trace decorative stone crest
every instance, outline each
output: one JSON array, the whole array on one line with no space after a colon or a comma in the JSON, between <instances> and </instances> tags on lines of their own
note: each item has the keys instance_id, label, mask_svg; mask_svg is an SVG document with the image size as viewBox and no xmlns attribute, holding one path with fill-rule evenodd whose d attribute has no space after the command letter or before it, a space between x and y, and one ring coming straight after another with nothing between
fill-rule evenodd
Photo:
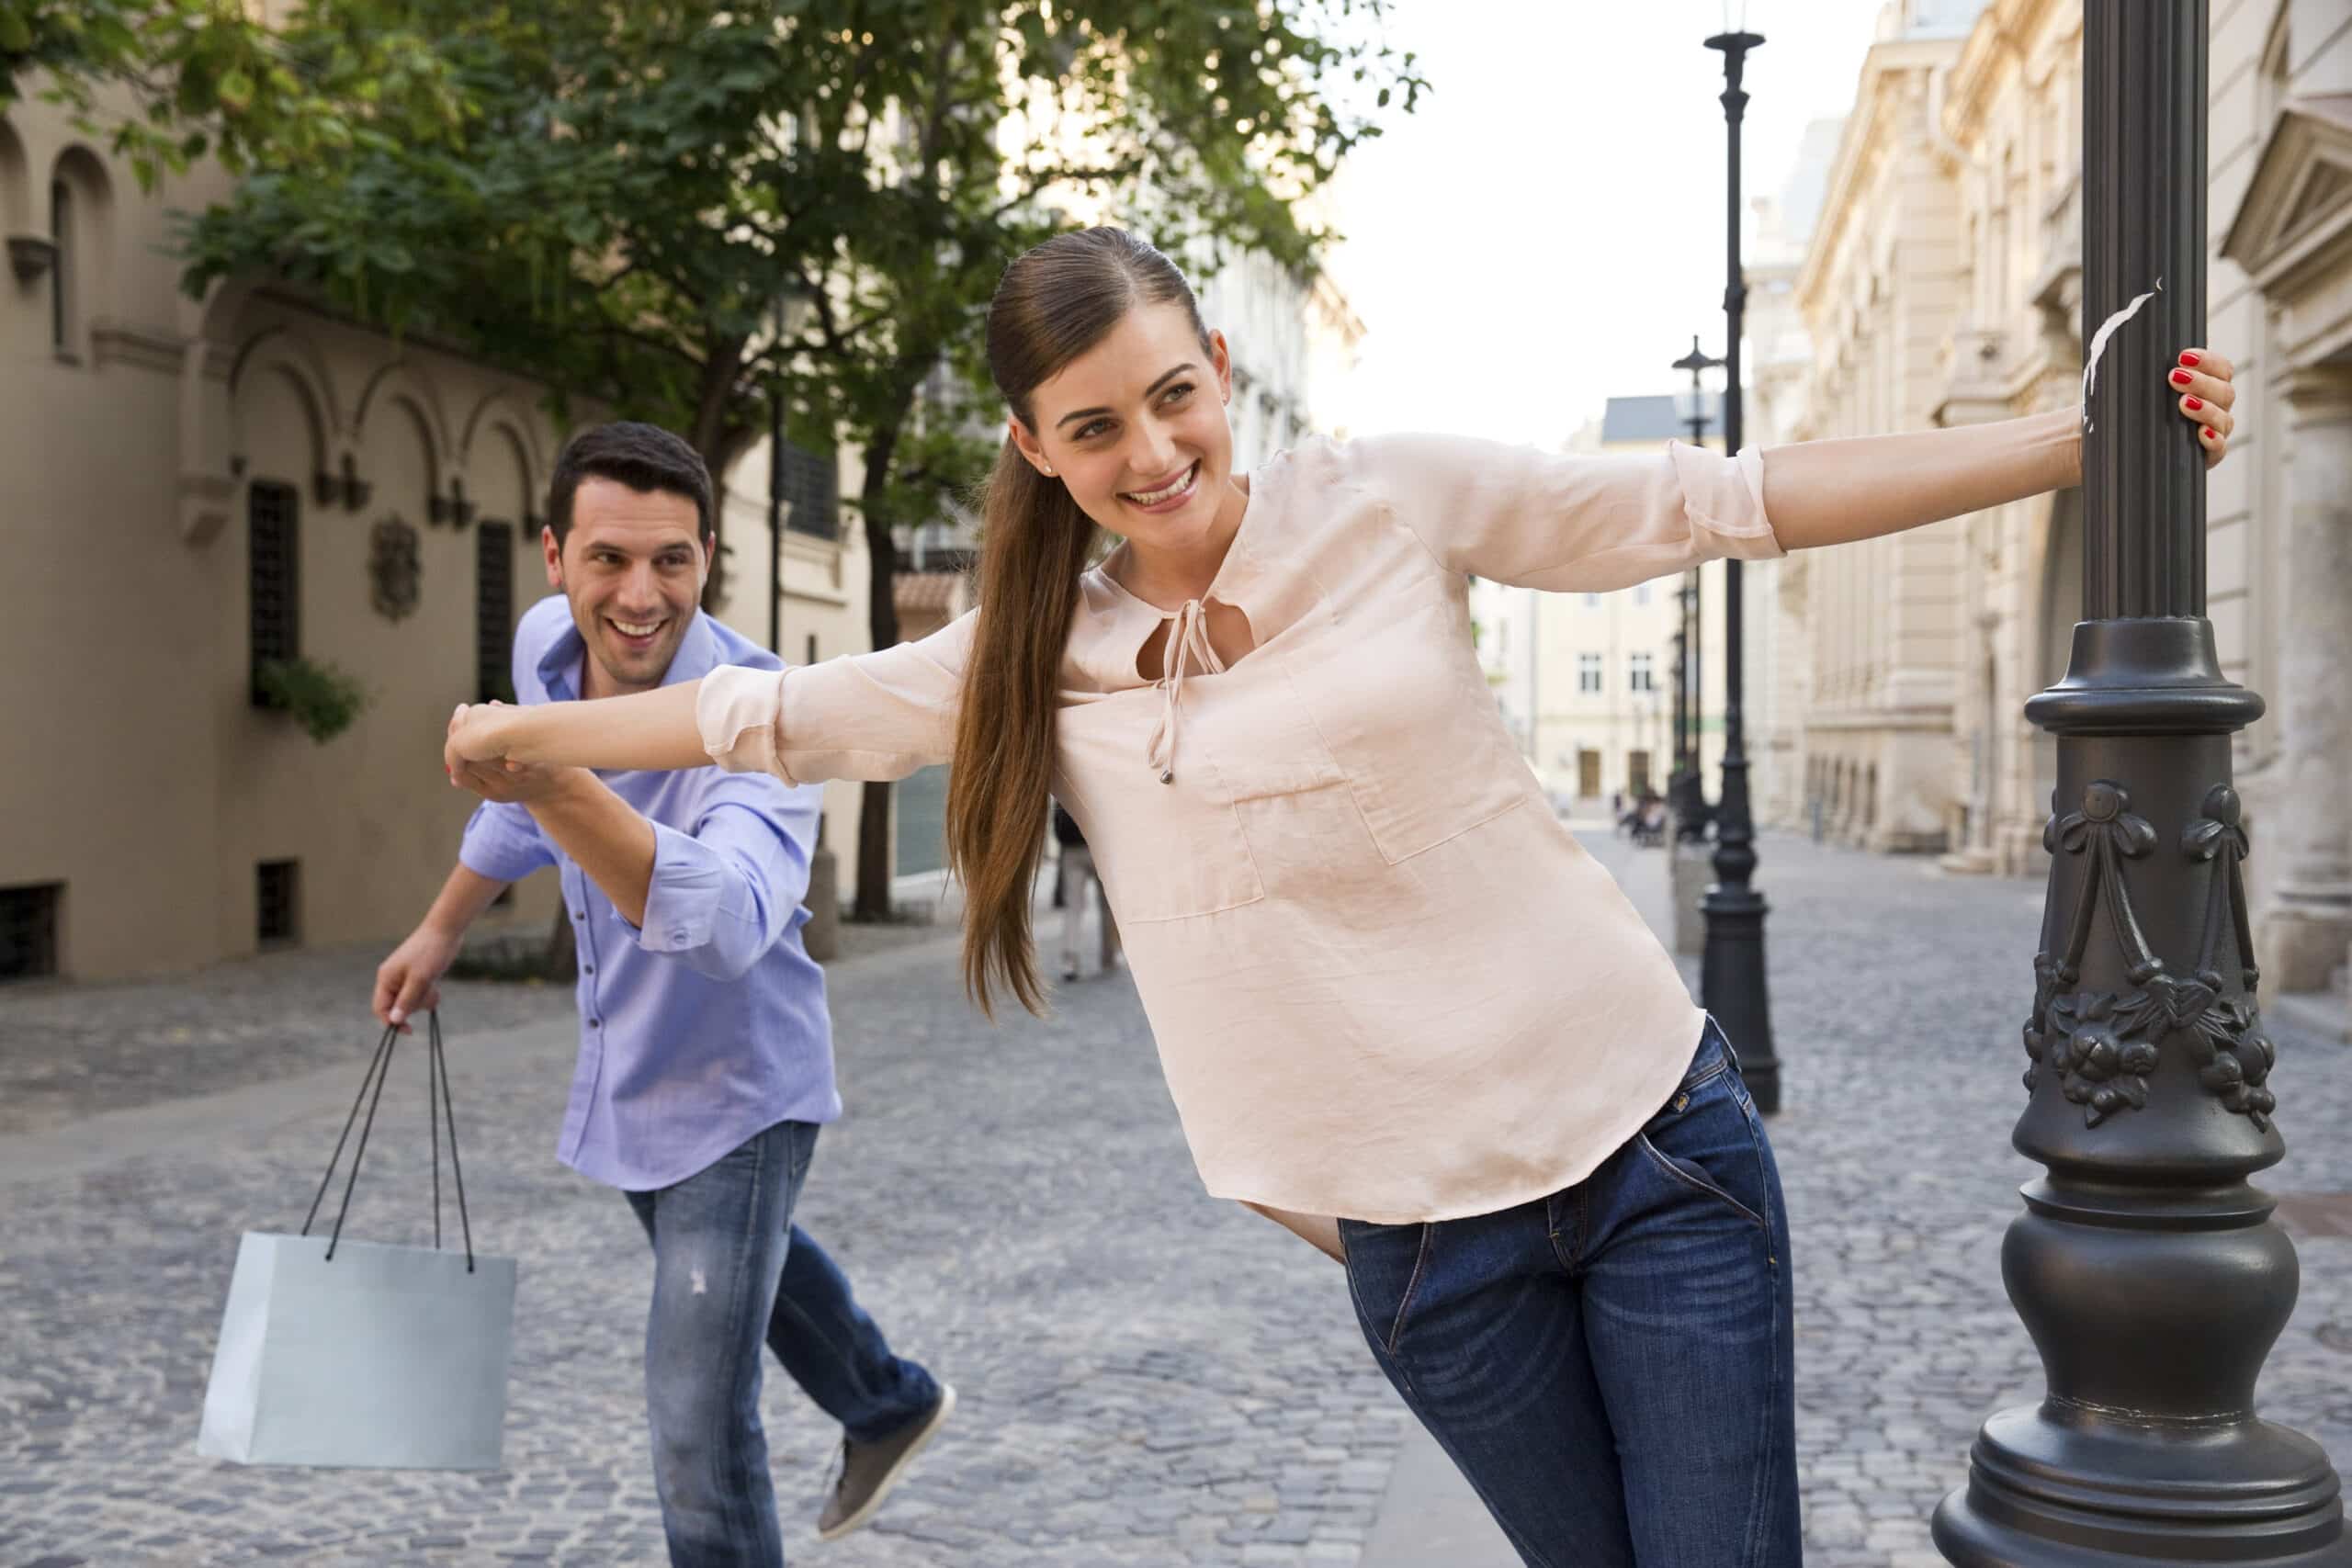
<instances>
[{"instance_id":1,"label":"decorative stone crest","mask_svg":"<svg viewBox=\"0 0 2352 1568\"><path fill-rule=\"evenodd\" d=\"M2144 1108L2162 1043L2177 1033L2195 1055L2204 1088L2265 1132L2277 1101L2265 1083L2276 1058L2251 998L2259 976L2247 960L2251 945L2240 864L2249 848L2238 798L2226 784L2209 791L2200 818L2183 831L2180 852L2190 861L2211 863L2202 937L2193 979L2172 976L2151 949L2133 907L2123 863L2146 855L2158 842L2154 826L2130 810L2129 792L2105 779L2088 786L2081 809L2059 818L2054 796L2044 849L2092 857L2062 952L2037 955L2034 1011L2024 1031L2030 1091L2046 1070L2058 1074L2066 1100L2084 1106L2086 1125L2095 1126L2120 1110ZM2127 963L2129 994L2079 989L2080 966L2101 907ZM2225 920L2236 937L2246 1000L2226 998L2216 965Z\"/></svg>"},{"instance_id":2,"label":"decorative stone crest","mask_svg":"<svg viewBox=\"0 0 2352 1568\"><path fill-rule=\"evenodd\" d=\"M394 515L376 522L371 530L368 566L373 608L395 623L416 611L420 598L421 566L418 530Z\"/></svg>"}]
</instances>

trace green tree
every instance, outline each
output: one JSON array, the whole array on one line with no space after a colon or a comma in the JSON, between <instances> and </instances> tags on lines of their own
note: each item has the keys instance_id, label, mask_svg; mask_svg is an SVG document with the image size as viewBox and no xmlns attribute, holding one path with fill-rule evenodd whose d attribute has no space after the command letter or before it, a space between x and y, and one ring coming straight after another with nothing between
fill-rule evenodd
<instances>
[{"instance_id":1,"label":"green tree","mask_svg":"<svg viewBox=\"0 0 2352 1568\"><path fill-rule=\"evenodd\" d=\"M270 269L395 330L429 330L547 382L560 400L584 396L679 430L723 474L785 399L795 440L825 450L844 440L864 452L865 479L854 501L875 568L868 621L876 647L896 641L893 529L978 482L991 447L969 417L989 408L978 355L985 303L1008 261L1089 201L1147 226L1166 249L1201 239L1224 254L1252 248L1304 267L1323 237L1296 209L1391 105L1408 109L1424 85L1378 36L1387 0L637 0L633 2L312 0L280 41L306 57L375 19L435 40L436 70L464 110L431 138L370 137L334 162L259 159L233 199L196 217L186 232L192 288L223 274ZM888 915L888 786L869 790L855 883L861 918Z\"/></svg>"},{"instance_id":2,"label":"green tree","mask_svg":"<svg viewBox=\"0 0 2352 1568\"><path fill-rule=\"evenodd\" d=\"M145 186L209 153L236 174L265 166L320 169L355 150L447 138L462 124L466 107L434 41L386 6L364 16L328 14L295 30L275 31L251 19L242 0L0 0L0 114L33 87L43 99L68 107L79 125L128 162Z\"/></svg>"}]
</instances>

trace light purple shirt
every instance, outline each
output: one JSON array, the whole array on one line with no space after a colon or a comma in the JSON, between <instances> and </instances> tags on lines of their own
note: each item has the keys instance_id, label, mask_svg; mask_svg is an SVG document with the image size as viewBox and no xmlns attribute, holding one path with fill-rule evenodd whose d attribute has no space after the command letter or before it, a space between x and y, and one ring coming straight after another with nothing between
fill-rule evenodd
<instances>
[{"instance_id":1,"label":"light purple shirt","mask_svg":"<svg viewBox=\"0 0 2352 1568\"><path fill-rule=\"evenodd\" d=\"M653 824L657 853L642 928L631 923L517 804L483 803L468 824L458 858L469 869L495 881L515 881L546 865L558 868L577 942L582 1049L558 1147L559 1157L591 1179L628 1190L654 1190L691 1177L767 1127L786 1119L822 1123L839 1118L823 972L805 953L800 931L822 790L714 766L681 772L603 772L602 781ZM555 593L527 611L515 635L514 688L523 704L577 699L584 649L565 599ZM662 683L693 681L725 664L778 671L779 659L698 611Z\"/></svg>"}]
</instances>

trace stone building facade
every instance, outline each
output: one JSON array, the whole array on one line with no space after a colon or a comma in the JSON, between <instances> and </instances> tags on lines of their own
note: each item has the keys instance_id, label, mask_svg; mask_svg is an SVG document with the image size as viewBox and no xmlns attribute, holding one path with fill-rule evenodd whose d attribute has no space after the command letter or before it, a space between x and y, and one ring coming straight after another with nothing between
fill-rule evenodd
<instances>
[{"instance_id":1,"label":"stone building facade","mask_svg":"<svg viewBox=\"0 0 2352 1568\"><path fill-rule=\"evenodd\" d=\"M224 196L227 175L201 167L150 194L33 92L0 118L0 220L11 263L0 284L0 513L18 571L0 672L10 738L0 773L0 979L61 975L89 980L184 969L285 943L388 942L407 931L446 876L472 797L448 788L435 761L449 708L501 688L513 626L548 587L538 535L549 468L563 438L533 384L441 345L386 338L268 286L231 282L192 300L181 292L168 215ZM785 555L789 658L862 648L865 561L854 529L792 534ZM255 665L289 655L339 667L367 689L367 704L346 731L319 744L254 698ZM766 636L764 472L730 478L726 513L735 596L719 613L751 637ZM488 923L542 931L554 913L553 879L533 878ZM855 791L831 800L834 844L854 842Z\"/></svg>"},{"instance_id":2,"label":"stone building facade","mask_svg":"<svg viewBox=\"0 0 2352 1568\"><path fill-rule=\"evenodd\" d=\"M2352 829L2330 794L2352 762L2352 13L2338 0L2212 0L2210 57L2208 340L2237 363L2239 435L2209 487L2209 605L2225 672L2267 696L2270 711L2238 739L2236 769L2256 848L2247 870L2267 991L2311 998L2339 1022L2352 941ZM1796 437L2001 419L2078 403L2081 372L2081 0L1990 0L1961 37L1917 38L1894 28L1871 51L1839 150L1839 172L1806 253L1799 291L1815 349ZM1978 513L1894 540L1792 563L1782 581L1801 626L1812 687L1803 739L1807 785L1842 837L1880 849L1942 849L1952 870L2036 874L2055 770L2054 744L2023 721L2024 701L2062 677L2081 599L2082 498L2075 490Z\"/></svg>"}]
</instances>

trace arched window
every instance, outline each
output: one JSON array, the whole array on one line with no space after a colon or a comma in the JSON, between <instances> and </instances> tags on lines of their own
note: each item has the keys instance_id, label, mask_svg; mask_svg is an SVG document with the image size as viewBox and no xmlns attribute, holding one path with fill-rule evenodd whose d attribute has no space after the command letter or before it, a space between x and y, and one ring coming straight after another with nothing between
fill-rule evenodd
<instances>
[{"instance_id":1,"label":"arched window","mask_svg":"<svg viewBox=\"0 0 2352 1568\"><path fill-rule=\"evenodd\" d=\"M61 355L69 356L74 352L71 333L74 306L74 274L79 256L74 224L73 187L64 178L52 178L50 187L50 233L55 250L51 268L52 348Z\"/></svg>"},{"instance_id":2,"label":"arched window","mask_svg":"<svg viewBox=\"0 0 2352 1568\"><path fill-rule=\"evenodd\" d=\"M476 525L476 575L477 601L476 653L476 702L516 701L511 680L514 614L514 525L503 521L484 520Z\"/></svg>"},{"instance_id":3,"label":"arched window","mask_svg":"<svg viewBox=\"0 0 2352 1568\"><path fill-rule=\"evenodd\" d=\"M60 155L51 169L48 190L48 234L55 249L50 271L52 350L60 359L73 363L90 363L92 322L107 311L110 265L111 194L107 171L97 156L85 147L74 146Z\"/></svg>"}]
</instances>

